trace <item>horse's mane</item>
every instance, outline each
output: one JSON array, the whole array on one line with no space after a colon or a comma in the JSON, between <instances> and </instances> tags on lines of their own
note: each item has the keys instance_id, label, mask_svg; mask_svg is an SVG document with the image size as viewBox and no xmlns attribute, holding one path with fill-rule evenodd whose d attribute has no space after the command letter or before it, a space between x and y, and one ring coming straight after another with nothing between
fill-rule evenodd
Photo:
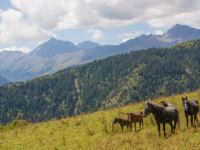
<instances>
[{"instance_id":1,"label":"horse's mane","mask_svg":"<svg viewBox=\"0 0 200 150\"><path fill-rule=\"evenodd\" d=\"M156 108L164 109L165 107L161 105L155 103L151 101L147 102Z\"/></svg>"}]
</instances>

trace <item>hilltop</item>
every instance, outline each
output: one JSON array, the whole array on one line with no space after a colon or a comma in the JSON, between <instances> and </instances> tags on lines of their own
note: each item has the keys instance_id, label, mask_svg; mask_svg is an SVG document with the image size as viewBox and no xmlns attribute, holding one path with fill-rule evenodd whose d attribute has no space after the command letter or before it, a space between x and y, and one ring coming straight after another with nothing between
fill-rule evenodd
<instances>
[{"instance_id":1,"label":"hilltop","mask_svg":"<svg viewBox=\"0 0 200 150\"><path fill-rule=\"evenodd\" d=\"M144 128L135 132L129 132L125 129L123 134L119 126L115 126L114 131L112 131L112 119L115 117L121 117L126 118L126 112L132 112L144 109L144 101L113 109L109 109L104 111L99 111L94 113L76 116L59 120L54 120L46 122L36 123L28 123L24 121L16 121L6 126L0 126L0 149L18 150L16 149L25 150L27 149L34 150L42 149L55 150L120 150L124 149L129 150L135 149L136 150L166 150L190 150L188 149L196 150L200 150L200 127L191 128L191 127L187 128L183 111L181 99L182 96L189 96L187 97L200 100L200 90L195 91L197 92L188 93L155 99L154 101L158 103L162 100L165 100L175 105L178 109L180 113L181 128L177 129L176 134L171 135L170 132L169 125L167 125L167 138L163 138L163 131L160 139L156 127L150 116L144 119ZM200 115L198 115L198 116L200 120Z\"/></svg>"}]
</instances>

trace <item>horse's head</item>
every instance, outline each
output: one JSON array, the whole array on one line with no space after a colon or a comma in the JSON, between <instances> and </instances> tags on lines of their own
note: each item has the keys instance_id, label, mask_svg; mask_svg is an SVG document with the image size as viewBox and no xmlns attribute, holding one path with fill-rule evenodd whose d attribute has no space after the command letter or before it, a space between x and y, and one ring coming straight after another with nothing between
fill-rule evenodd
<instances>
[{"instance_id":1,"label":"horse's head","mask_svg":"<svg viewBox=\"0 0 200 150\"><path fill-rule=\"evenodd\" d=\"M186 96L187 97L182 97L182 102L184 102L188 101L188 97Z\"/></svg>"},{"instance_id":2,"label":"horse's head","mask_svg":"<svg viewBox=\"0 0 200 150\"><path fill-rule=\"evenodd\" d=\"M163 106L167 107L168 105L165 101L161 101L160 104Z\"/></svg>"},{"instance_id":3,"label":"horse's head","mask_svg":"<svg viewBox=\"0 0 200 150\"><path fill-rule=\"evenodd\" d=\"M188 97L186 96L187 97L182 97L182 101L185 113L187 110L188 112Z\"/></svg>"},{"instance_id":4,"label":"horse's head","mask_svg":"<svg viewBox=\"0 0 200 150\"><path fill-rule=\"evenodd\" d=\"M113 122L112 123L112 132L114 130L114 126L117 122L117 118L114 118Z\"/></svg>"},{"instance_id":5,"label":"horse's head","mask_svg":"<svg viewBox=\"0 0 200 150\"><path fill-rule=\"evenodd\" d=\"M119 120L118 118L114 118L113 123L113 125L117 123Z\"/></svg>"},{"instance_id":6,"label":"horse's head","mask_svg":"<svg viewBox=\"0 0 200 150\"><path fill-rule=\"evenodd\" d=\"M144 107L144 112L143 116L145 117L151 113L152 111L151 103L148 101L146 101Z\"/></svg>"},{"instance_id":7,"label":"horse's head","mask_svg":"<svg viewBox=\"0 0 200 150\"><path fill-rule=\"evenodd\" d=\"M127 113L128 119L129 121L130 119L133 114L134 113Z\"/></svg>"}]
</instances>

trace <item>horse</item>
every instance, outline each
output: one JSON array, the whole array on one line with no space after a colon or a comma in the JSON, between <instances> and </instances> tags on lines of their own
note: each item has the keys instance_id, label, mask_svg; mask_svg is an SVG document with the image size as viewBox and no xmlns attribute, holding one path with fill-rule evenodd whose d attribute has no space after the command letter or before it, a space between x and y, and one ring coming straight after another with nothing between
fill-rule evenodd
<instances>
[{"instance_id":1,"label":"horse","mask_svg":"<svg viewBox=\"0 0 200 150\"><path fill-rule=\"evenodd\" d=\"M182 101L185 115L187 124L187 128L188 126L188 116L192 117L191 118L191 125L192 127L194 123L195 125L195 121L199 123L197 116L197 115L199 111L199 104L197 100L188 100L188 99L187 95L186 97L182 97Z\"/></svg>"},{"instance_id":2,"label":"horse","mask_svg":"<svg viewBox=\"0 0 200 150\"><path fill-rule=\"evenodd\" d=\"M175 108L165 107L149 101L146 101L145 104L144 113L144 117L148 116L151 112L153 114L156 121L157 126L158 128L159 136L161 135L160 132L160 123L164 124L163 125L164 138L165 136L166 138L165 125L167 123L169 123L171 128L171 133L175 133L176 125L178 123L179 119L179 114L177 109ZM174 121L174 125L173 123Z\"/></svg>"},{"instance_id":3,"label":"horse","mask_svg":"<svg viewBox=\"0 0 200 150\"><path fill-rule=\"evenodd\" d=\"M123 127L126 126L128 130L132 130L132 122L128 120L119 118L114 118L113 123L113 127L117 122L120 126L123 133Z\"/></svg>"},{"instance_id":4,"label":"horse","mask_svg":"<svg viewBox=\"0 0 200 150\"><path fill-rule=\"evenodd\" d=\"M136 124L138 121L140 125L140 129L142 124L143 127L143 112L136 112L134 113L127 113L128 117L128 120L132 122L133 124L134 122L135 130L136 132Z\"/></svg>"}]
</instances>

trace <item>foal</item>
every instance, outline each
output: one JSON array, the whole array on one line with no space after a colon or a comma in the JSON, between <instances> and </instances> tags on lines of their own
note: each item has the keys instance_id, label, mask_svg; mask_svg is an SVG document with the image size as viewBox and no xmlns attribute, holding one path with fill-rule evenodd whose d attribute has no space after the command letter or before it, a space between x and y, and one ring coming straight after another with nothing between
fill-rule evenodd
<instances>
[{"instance_id":1,"label":"foal","mask_svg":"<svg viewBox=\"0 0 200 150\"><path fill-rule=\"evenodd\" d=\"M143 112L137 112L135 113L127 113L128 117L128 120L132 122L133 124L134 122L135 130L136 132L136 124L138 121L140 125L140 129L142 124L143 127Z\"/></svg>"},{"instance_id":2,"label":"foal","mask_svg":"<svg viewBox=\"0 0 200 150\"><path fill-rule=\"evenodd\" d=\"M184 99L184 97L182 97L182 101L184 109L185 117L186 117L187 127L188 125L188 116L192 117L191 118L191 125L192 127L194 123L195 125L195 121L199 123L197 116L197 115L199 111L199 104L197 100L190 100L189 102L187 95Z\"/></svg>"},{"instance_id":3,"label":"foal","mask_svg":"<svg viewBox=\"0 0 200 150\"><path fill-rule=\"evenodd\" d=\"M132 130L132 122L128 120L119 118L114 118L113 123L114 126L117 122L120 126L123 133L123 127L125 126L128 128L126 129Z\"/></svg>"}]
</instances>

